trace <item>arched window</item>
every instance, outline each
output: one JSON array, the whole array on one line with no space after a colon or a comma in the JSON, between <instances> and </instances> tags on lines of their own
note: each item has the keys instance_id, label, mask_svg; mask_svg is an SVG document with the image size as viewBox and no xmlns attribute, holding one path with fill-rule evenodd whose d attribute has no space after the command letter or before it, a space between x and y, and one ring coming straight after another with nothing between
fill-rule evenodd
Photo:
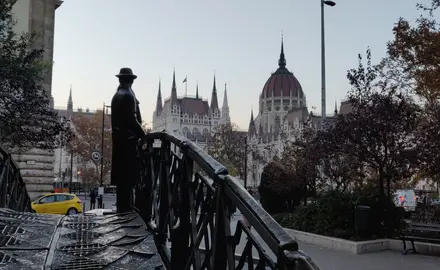
<instances>
[{"instance_id":1,"label":"arched window","mask_svg":"<svg viewBox=\"0 0 440 270\"><path fill-rule=\"evenodd\" d=\"M193 128L193 132L192 132L194 136L196 136L200 134L200 132L197 128Z\"/></svg>"},{"instance_id":2,"label":"arched window","mask_svg":"<svg viewBox=\"0 0 440 270\"><path fill-rule=\"evenodd\" d=\"M204 129L203 130L203 136L206 137L208 136L209 132L207 128L206 128Z\"/></svg>"},{"instance_id":3,"label":"arched window","mask_svg":"<svg viewBox=\"0 0 440 270\"><path fill-rule=\"evenodd\" d=\"M189 135L189 129L186 127L184 127L182 131L182 132L185 138L186 137Z\"/></svg>"}]
</instances>

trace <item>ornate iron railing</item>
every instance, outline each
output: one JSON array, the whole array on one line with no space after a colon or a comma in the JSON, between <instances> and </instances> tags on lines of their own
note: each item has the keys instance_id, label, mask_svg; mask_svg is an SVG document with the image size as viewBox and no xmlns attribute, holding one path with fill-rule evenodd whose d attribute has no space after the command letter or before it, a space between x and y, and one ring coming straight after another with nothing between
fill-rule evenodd
<instances>
[{"instance_id":1,"label":"ornate iron railing","mask_svg":"<svg viewBox=\"0 0 440 270\"><path fill-rule=\"evenodd\" d=\"M0 208L7 208L18 211L23 212L31 212L31 202L27 192L25 183L22 178L18 167L11 157L10 153L7 151L0 144Z\"/></svg>"},{"instance_id":2,"label":"ornate iron railing","mask_svg":"<svg viewBox=\"0 0 440 270\"><path fill-rule=\"evenodd\" d=\"M167 268L168 269L319 269L308 256L298 249L298 244L283 229L254 199L235 178L229 175L226 168L190 141L162 132L148 134L142 146L141 157L143 177L142 185L138 188L135 203L141 215L155 233L155 242ZM240 221L234 222L233 212L237 209L246 217L252 227L252 232Z\"/></svg>"}]
</instances>

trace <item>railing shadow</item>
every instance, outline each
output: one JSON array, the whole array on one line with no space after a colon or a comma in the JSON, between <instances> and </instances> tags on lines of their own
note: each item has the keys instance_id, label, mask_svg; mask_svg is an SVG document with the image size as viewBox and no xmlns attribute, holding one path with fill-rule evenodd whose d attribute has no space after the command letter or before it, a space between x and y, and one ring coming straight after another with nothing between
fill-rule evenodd
<instances>
[{"instance_id":1,"label":"railing shadow","mask_svg":"<svg viewBox=\"0 0 440 270\"><path fill-rule=\"evenodd\" d=\"M270 216L238 182L234 177L229 175L227 169L192 142L163 132L148 133L141 148L142 182L137 188L137 194L143 194L136 197L136 206L146 222L155 232L155 241L167 269L319 269L308 256L298 249L298 243L290 237L276 221ZM239 220L234 233L231 228L231 215L237 208L248 220L255 232L252 232ZM255 237L257 233L275 256L271 258ZM200 170L195 172L195 164ZM257 253L257 257L252 256Z\"/></svg>"},{"instance_id":2,"label":"railing shadow","mask_svg":"<svg viewBox=\"0 0 440 270\"><path fill-rule=\"evenodd\" d=\"M10 154L4 147L0 145L0 208L8 208L16 211L25 212L30 212L32 208L31 207L31 201L27 192L25 183L21 176L20 171L17 165L13 160Z\"/></svg>"}]
</instances>

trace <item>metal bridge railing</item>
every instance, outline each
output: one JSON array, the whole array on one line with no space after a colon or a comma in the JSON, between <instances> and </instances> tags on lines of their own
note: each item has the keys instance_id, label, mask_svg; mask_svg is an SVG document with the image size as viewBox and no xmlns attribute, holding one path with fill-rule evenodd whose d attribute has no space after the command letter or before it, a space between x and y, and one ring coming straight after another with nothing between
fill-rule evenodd
<instances>
[{"instance_id":1,"label":"metal bridge railing","mask_svg":"<svg viewBox=\"0 0 440 270\"><path fill-rule=\"evenodd\" d=\"M18 211L23 212L31 212L31 202L27 192L25 183L22 178L19 169L17 165L12 159L10 153L6 151L4 147L0 145L0 208L7 208Z\"/></svg>"},{"instance_id":2,"label":"metal bridge railing","mask_svg":"<svg viewBox=\"0 0 440 270\"><path fill-rule=\"evenodd\" d=\"M288 235L278 223L270 216L223 166L192 142L163 132L148 133L142 146L141 157L143 180L136 193L143 196L136 196L135 204L144 219L154 231L156 244L167 269L319 269L308 256L298 249L298 243ZM232 214L237 208L248 220L253 229L252 233L240 220L234 228L231 223ZM270 249L265 251L262 242Z\"/></svg>"}]
</instances>

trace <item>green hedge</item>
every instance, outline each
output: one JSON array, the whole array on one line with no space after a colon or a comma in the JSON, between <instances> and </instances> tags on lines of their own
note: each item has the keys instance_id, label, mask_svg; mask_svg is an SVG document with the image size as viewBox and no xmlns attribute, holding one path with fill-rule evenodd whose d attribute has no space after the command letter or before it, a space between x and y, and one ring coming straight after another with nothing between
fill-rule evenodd
<instances>
[{"instance_id":1,"label":"green hedge","mask_svg":"<svg viewBox=\"0 0 440 270\"><path fill-rule=\"evenodd\" d=\"M397 235L405 228L405 224L402 220L403 214L392 202L381 203L377 196L372 196L358 201L365 205L370 206L369 220L370 224L370 229L367 234L358 235L355 230L355 206L358 198L350 194L333 191L329 191L321 196L313 203L303 206L298 206L293 213L289 213L277 214L273 216L283 227L328 236L353 240L364 240L384 237L389 235L393 236ZM382 220L386 218L386 223Z\"/></svg>"}]
</instances>

